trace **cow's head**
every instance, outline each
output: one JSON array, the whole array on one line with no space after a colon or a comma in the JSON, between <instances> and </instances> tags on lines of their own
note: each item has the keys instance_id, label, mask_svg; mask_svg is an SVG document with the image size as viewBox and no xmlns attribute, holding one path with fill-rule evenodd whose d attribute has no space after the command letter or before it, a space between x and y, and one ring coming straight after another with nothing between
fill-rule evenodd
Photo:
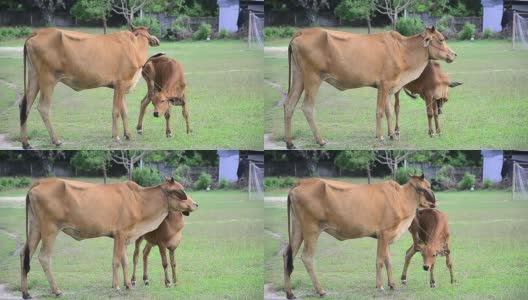
<instances>
[{"instance_id":1,"label":"cow's head","mask_svg":"<svg viewBox=\"0 0 528 300\"><path fill-rule=\"evenodd\" d=\"M158 117L164 115L167 111L168 110L170 105L183 105L184 99L183 97L177 97L169 96L163 91L161 91L156 93L150 98L154 107L154 111L153 113L154 117Z\"/></svg>"},{"instance_id":2,"label":"cow's head","mask_svg":"<svg viewBox=\"0 0 528 300\"><path fill-rule=\"evenodd\" d=\"M136 27L132 25L130 25L130 31L137 37L143 37L147 39L150 46L155 47L160 45L160 43L159 39L155 36L150 34L149 32L149 28L140 26L141 27Z\"/></svg>"},{"instance_id":3,"label":"cow's head","mask_svg":"<svg viewBox=\"0 0 528 300\"><path fill-rule=\"evenodd\" d=\"M173 177L167 177L161 187L163 191L166 195L168 199L169 205L169 211L177 211L181 212L185 215L188 216L190 212L192 212L198 208L198 204L189 197L184 190L184 187L179 183L175 181Z\"/></svg>"},{"instance_id":4,"label":"cow's head","mask_svg":"<svg viewBox=\"0 0 528 300\"><path fill-rule=\"evenodd\" d=\"M429 59L438 60L442 60L450 63L454 61L457 54L452 51L448 46L443 35L433 27L426 27L425 31L420 35L423 39L423 47L427 48L429 55Z\"/></svg>"},{"instance_id":5,"label":"cow's head","mask_svg":"<svg viewBox=\"0 0 528 300\"><path fill-rule=\"evenodd\" d=\"M436 199L433 191L432 190L431 185L425 178L424 174L420 175L422 176L410 175L409 183L415 189L419 196L419 207L424 208L436 208Z\"/></svg>"}]
</instances>

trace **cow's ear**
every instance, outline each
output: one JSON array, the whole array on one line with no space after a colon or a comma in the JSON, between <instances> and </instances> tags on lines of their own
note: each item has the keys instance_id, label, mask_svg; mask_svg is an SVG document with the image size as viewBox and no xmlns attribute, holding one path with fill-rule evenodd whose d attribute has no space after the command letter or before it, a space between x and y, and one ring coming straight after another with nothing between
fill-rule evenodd
<instances>
[{"instance_id":1,"label":"cow's ear","mask_svg":"<svg viewBox=\"0 0 528 300\"><path fill-rule=\"evenodd\" d=\"M172 191L178 196L176 197L180 198L182 200L187 200L187 196L184 190L180 189L176 189Z\"/></svg>"},{"instance_id":2,"label":"cow's ear","mask_svg":"<svg viewBox=\"0 0 528 300\"><path fill-rule=\"evenodd\" d=\"M422 172L422 176L421 174L420 178L422 180L426 179L425 178L424 174Z\"/></svg>"},{"instance_id":3,"label":"cow's ear","mask_svg":"<svg viewBox=\"0 0 528 300\"><path fill-rule=\"evenodd\" d=\"M436 30L434 24L431 28L431 32L435 32Z\"/></svg>"},{"instance_id":4,"label":"cow's ear","mask_svg":"<svg viewBox=\"0 0 528 300\"><path fill-rule=\"evenodd\" d=\"M171 176L170 178L170 182L173 183L175 183L174 177Z\"/></svg>"},{"instance_id":5,"label":"cow's ear","mask_svg":"<svg viewBox=\"0 0 528 300\"><path fill-rule=\"evenodd\" d=\"M423 47L427 47L429 46L431 41L431 37L430 37L426 35L424 38L423 43Z\"/></svg>"}]
</instances>

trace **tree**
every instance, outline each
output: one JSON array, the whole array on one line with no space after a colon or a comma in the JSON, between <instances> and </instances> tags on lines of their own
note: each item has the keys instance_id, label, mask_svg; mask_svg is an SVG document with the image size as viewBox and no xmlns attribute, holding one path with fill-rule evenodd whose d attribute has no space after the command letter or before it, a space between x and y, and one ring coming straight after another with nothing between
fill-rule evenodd
<instances>
[{"instance_id":1,"label":"tree","mask_svg":"<svg viewBox=\"0 0 528 300\"><path fill-rule=\"evenodd\" d=\"M413 4L417 0L375 0L375 5L377 11L388 16L391 21L394 30L398 19L398 14L404 11L408 7Z\"/></svg>"},{"instance_id":2,"label":"tree","mask_svg":"<svg viewBox=\"0 0 528 300\"><path fill-rule=\"evenodd\" d=\"M128 25L132 25L132 22L136 13L142 10L145 6L150 4L154 0L112 0L112 11L123 16L126 20Z\"/></svg>"},{"instance_id":3,"label":"tree","mask_svg":"<svg viewBox=\"0 0 528 300\"><path fill-rule=\"evenodd\" d=\"M396 178L396 173L398 169L398 165L406 159L413 151L407 150L385 150L376 152L375 156L375 160L379 163L387 166L391 171L392 177L394 181Z\"/></svg>"},{"instance_id":4,"label":"tree","mask_svg":"<svg viewBox=\"0 0 528 300\"><path fill-rule=\"evenodd\" d=\"M118 151L113 151L111 155L111 160L115 163L124 166L127 171L128 179L131 180L132 178L132 174L134 167L136 163L140 162L147 153L146 151L133 150L120 150Z\"/></svg>"},{"instance_id":5,"label":"tree","mask_svg":"<svg viewBox=\"0 0 528 300\"><path fill-rule=\"evenodd\" d=\"M323 8L329 8L329 4L328 0L297 0L300 6L305 9L310 22L312 25L318 24L319 10Z\"/></svg>"},{"instance_id":6,"label":"tree","mask_svg":"<svg viewBox=\"0 0 528 300\"><path fill-rule=\"evenodd\" d=\"M317 176L318 174L318 168L319 162L321 159L325 159L329 157L330 155L328 151L322 150L299 150L297 151L291 151L294 155L302 157L307 163L307 167L309 171L309 175L312 176Z\"/></svg>"},{"instance_id":7,"label":"tree","mask_svg":"<svg viewBox=\"0 0 528 300\"><path fill-rule=\"evenodd\" d=\"M54 14L56 9L60 7L65 9L65 4L64 0L33 0L33 5L37 7L41 10L46 21L46 24L50 25L54 23Z\"/></svg>"},{"instance_id":8,"label":"tree","mask_svg":"<svg viewBox=\"0 0 528 300\"><path fill-rule=\"evenodd\" d=\"M368 184L372 183L371 182L371 171L375 161L375 155L373 151L365 151L367 150L359 151L348 150L344 151L341 151L335 159L335 165L342 170L354 171L355 170L364 170L367 172L368 180Z\"/></svg>"},{"instance_id":9,"label":"tree","mask_svg":"<svg viewBox=\"0 0 528 300\"><path fill-rule=\"evenodd\" d=\"M111 158L109 152L105 151L98 151L94 150L90 151L84 150L80 150L71 158L70 162L76 170L87 171L96 171L101 170L103 173L104 183L107 184L107 171Z\"/></svg>"},{"instance_id":10,"label":"tree","mask_svg":"<svg viewBox=\"0 0 528 300\"><path fill-rule=\"evenodd\" d=\"M82 21L95 20L102 20L105 35L107 31L107 18L110 14L111 8L112 7L111 0L78 0L75 4L70 10L71 15L77 19Z\"/></svg>"},{"instance_id":11,"label":"tree","mask_svg":"<svg viewBox=\"0 0 528 300\"><path fill-rule=\"evenodd\" d=\"M368 27L368 32L370 35L371 29L371 18L373 15L375 8L374 0L342 0L339 4L335 9L336 16L343 20L351 21L358 20L366 20Z\"/></svg>"}]
</instances>

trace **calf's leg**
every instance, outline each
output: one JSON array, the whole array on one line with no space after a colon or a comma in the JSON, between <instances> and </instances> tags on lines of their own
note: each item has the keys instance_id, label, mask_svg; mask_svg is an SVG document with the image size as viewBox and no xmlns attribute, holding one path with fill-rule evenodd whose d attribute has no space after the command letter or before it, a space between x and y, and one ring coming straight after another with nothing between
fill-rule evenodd
<instances>
[{"instance_id":1,"label":"calf's leg","mask_svg":"<svg viewBox=\"0 0 528 300\"><path fill-rule=\"evenodd\" d=\"M49 284L51 289L51 292L57 296L60 296L62 293L58 288L51 270L51 257L55 240L58 233L57 228L53 225L42 228L41 235L42 241L42 245L39 256L39 260L46 275Z\"/></svg>"},{"instance_id":2,"label":"calf's leg","mask_svg":"<svg viewBox=\"0 0 528 300\"><path fill-rule=\"evenodd\" d=\"M164 116L165 116L166 124L166 137L168 138L172 137L172 132L170 126L170 106L165 113Z\"/></svg>"},{"instance_id":3,"label":"calf's leg","mask_svg":"<svg viewBox=\"0 0 528 300\"><path fill-rule=\"evenodd\" d=\"M147 92L147 94L143 99L141 102L140 108L140 112L137 126L136 127L137 132L138 134L142 134L143 133L142 124L145 112L147 107L150 102L150 100L148 96L149 95Z\"/></svg>"},{"instance_id":4,"label":"calf's leg","mask_svg":"<svg viewBox=\"0 0 528 300\"><path fill-rule=\"evenodd\" d=\"M395 126L395 130L394 132L396 136L399 136L400 132L399 123L400 102L400 100L399 95L401 90L394 94L395 98L394 108L396 120Z\"/></svg>"},{"instance_id":5,"label":"calf's leg","mask_svg":"<svg viewBox=\"0 0 528 300\"><path fill-rule=\"evenodd\" d=\"M428 125L429 129L428 133L430 137L433 137L435 133L434 132L432 126L432 119L434 114L433 110L434 110L433 106L434 106L433 100L431 96L426 96L426 109L428 120Z\"/></svg>"},{"instance_id":6,"label":"calf's leg","mask_svg":"<svg viewBox=\"0 0 528 300\"><path fill-rule=\"evenodd\" d=\"M415 248L414 243L406 252L405 261L403 271L401 277L401 283L405 285L407 281L406 277L407 275L407 271L411 260L415 253L417 252Z\"/></svg>"},{"instance_id":7,"label":"calf's leg","mask_svg":"<svg viewBox=\"0 0 528 300\"><path fill-rule=\"evenodd\" d=\"M143 251L143 280L145 285L149 285L148 274L148 256L152 247L152 244L151 244L147 241L146 245Z\"/></svg>"},{"instance_id":8,"label":"calf's leg","mask_svg":"<svg viewBox=\"0 0 528 300\"><path fill-rule=\"evenodd\" d=\"M177 281L176 265L175 256L175 248L177 247L170 247L169 249L170 261L171 265L172 275L173 284L176 285Z\"/></svg>"},{"instance_id":9,"label":"calf's leg","mask_svg":"<svg viewBox=\"0 0 528 300\"><path fill-rule=\"evenodd\" d=\"M136 283L136 271L137 265L140 249L141 242L143 241L143 237L139 237L135 242L135 247L133 257L133 273L131 281L132 285L135 285Z\"/></svg>"},{"instance_id":10,"label":"calf's leg","mask_svg":"<svg viewBox=\"0 0 528 300\"><path fill-rule=\"evenodd\" d=\"M436 132L439 136L441 134L441 130L438 118L439 114L439 110L438 103L437 101L433 101L434 103L434 107L433 114L434 112L434 117Z\"/></svg>"},{"instance_id":11,"label":"calf's leg","mask_svg":"<svg viewBox=\"0 0 528 300\"><path fill-rule=\"evenodd\" d=\"M433 264L435 263L431 264L430 273L430 286L431 288L435 288L436 286L434 276L434 268L435 264Z\"/></svg>"},{"instance_id":12,"label":"calf's leg","mask_svg":"<svg viewBox=\"0 0 528 300\"><path fill-rule=\"evenodd\" d=\"M162 262L162 264L164 271L165 281L165 285L166 287L170 287L171 286L171 282L168 275L168 271L167 266L168 268L168 263L166 253L166 247L159 245L158 246Z\"/></svg>"}]
</instances>

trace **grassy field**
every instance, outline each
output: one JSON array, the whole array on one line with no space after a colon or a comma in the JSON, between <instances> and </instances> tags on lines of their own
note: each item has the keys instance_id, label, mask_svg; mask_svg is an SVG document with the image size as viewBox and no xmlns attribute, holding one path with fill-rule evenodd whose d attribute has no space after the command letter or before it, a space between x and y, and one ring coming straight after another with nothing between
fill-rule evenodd
<instances>
[{"instance_id":1,"label":"grassy field","mask_svg":"<svg viewBox=\"0 0 528 300\"><path fill-rule=\"evenodd\" d=\"M405 252L412 243L409 233L404 234L400 240L390 246L393 262L393 274L397 283L397 290L380 292L375 289L375 276L376 240L367 238L340 242L324 233L320 237L315 262L316 271L329 299L363 299L367 298L412 299L526 299L528 295L525 282L528 263L528 237L526 233L528 229L528 203L524 201L511 202L511 193L503 191L479 191L477 192L443 192L436 195L440 202L440 209L448 215L452 242L451 252L453 259L456 283L452 286L449 282L449 273L445 265L445 257L438 257L435 272L437 288L433 289L429 288L429 273L422 270L422 258L419 253L414 256L408 271L407 286L401 286L399 279L403 268ZM279 253L281 246L287 239L286 203L274 201L264 203L265 229L265 280L277 294L283 295L283 259ZM297 297L308 298L316 298L310 279L300 259L301 250L294 261L295 269L292 275L293 292ZM386 288L386 272L383 271L383 283ZM277 239L277 234L281 237L282 242Z\"/></svg>"},{"instance_id":2,"label":"grassy field","mask_svg":"<svg viewBox=\"0 0 528 300\"><path fill-rule=\"evenodd\" d=\"M191 192L190 194L200 205L200 209L186 218L183 241L176 252L176 257L178 272L178 285L172 288L165 288L163 281L163 270L158 249L151 251L149 268L150 286L144 286L141 280L134 289L118 293L111 289L112 270L111 265L113 240L106 238L91 239L78 242L64 234L60 234L55 244L52 267L56 279L64 294L63 299L104 299L108 298L125 299L169 299L174 297L184 299L262 299L263 267L263 217L262 202L254 201L247 201L247 193L236 191L215 191L209 192ZM10 290L17 295L20 285L19 256L14 254L18 242L7 236L6 232L17 234L18 239L25 240L25 211L23 203L13 202L0 202L0 283L7 283ZM38 262L38 250L33 258L29 275L30 294L40 299L53 298L49 293L49 287L44 273ZM133 245L128 245L129 269L131 277ZM138 268L138 272L142 275L142 263ZM122 285L122 272L118 273Z\"/></svg>"},{"instance_id":3,"label":"grassy field","mask_svg":"<svg viewBox=\"0 0 528 300\"><path fill-rule=\"evenodd\" d=\"M462 86L450 90L449 102L444 106L444 114L439 117L443 135L431 138L427 134L428 130L427 119L424 102L420 99L414 101L405 95L401 95L400 127L401 133L399 141L389 141L385 145L375 139L375 125L376 89L364 88L341 92L324 82L319 91L316 108L316 123L321 133L328 143L325 149L515 149L528 147L528 130L525 124L528 116L528 51L511 50L511 43L506 40L479 40L474 42L464 41L448 41L449 45L458 55L457 60L451 64L441 63L442 67L453 81L464 82ZM284 147L284 133L283 108L281 104L281 93L286 93L288 84L288 65L286 48L290 39L280 39L267 42L264 54L264 73L265 131L271 143ZM302 102L301 98L293 118L292 127L293 141L296 146L311 149L320 147L314 142L312 133L300 108ZM387 130L385 118L382 129L386 136ZM358 31L351 28L346 28L347 31Z\"/></svg>"},{"instance_id":4,"label":"grassy field","mask_svg":"<svg viewBox=\"0 0 528 300\"><path fill-rule=\"evenodd\" d=\"M118 148L137 149L261 149L263 132L262 113L263 109L262 72L262 51L249 50L243 41L235 40L216 40L195 42L162 42L160 47L149 48L149 55L162 52L182 63L186 74L187 88L192 135L187 135L180 107L172 107L171 122L173 137L168 140L165 136L165 119L152 117L153 108L150 104L144 119L144 135L135 134L135 129L139 113L140 102L146 93L147 88L143 79L140 80L135 90L127 95L129 114L129 125L132 132L132 140L116 144L111 137L111 117L113 89L101 88L76 92L62 84L58 84L53 96L52 113L52 124L64 143L62 149L114 149ZM23 63L21 50L6 47L23 47L23 39L0 42L0 117L3 121L0 127L0 134L7 134L9 141L18 146L19 130L18 106L14 103L23 89ZM49 136L37 110L38 99L30 114L28 128L31 143L34 147L46 149L55 149L49 142ZM96 33L96 29L80 28L80 30ZM120 135L122 138L122 125L120 121Z\"/></svg>"}]
</instances>

